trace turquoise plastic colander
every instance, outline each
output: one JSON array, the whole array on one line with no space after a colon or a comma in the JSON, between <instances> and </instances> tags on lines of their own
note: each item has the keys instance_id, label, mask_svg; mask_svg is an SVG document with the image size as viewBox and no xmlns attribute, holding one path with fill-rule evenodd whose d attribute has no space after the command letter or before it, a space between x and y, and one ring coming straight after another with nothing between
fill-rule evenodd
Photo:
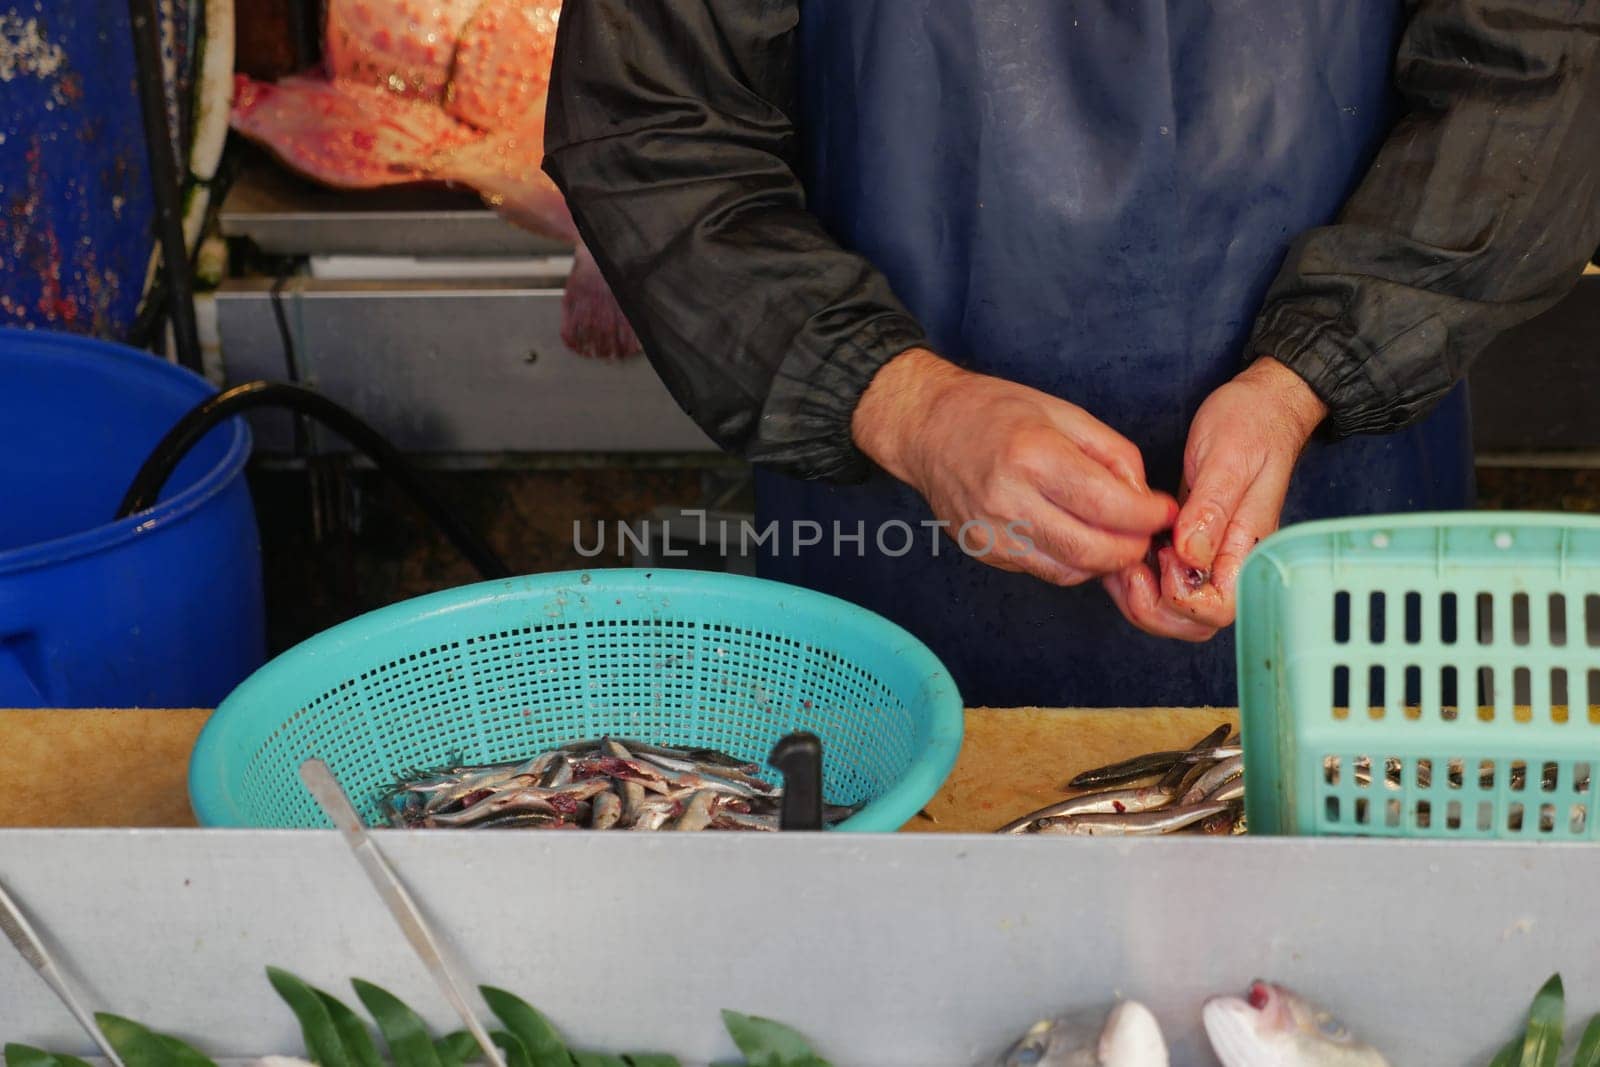
<instances>
[{"instance_id":1,"label":"turquoise plastic colander","mask_svg":"<svg viewBox=\"0 0 1600 1067\"><path fill-rule=\"evenodd\" d=\"M928 802L954 766L963 731L963 704L947 670L922 643L888 620L840 600L775 582L724 574L629 569L554 573L472 585L403 602L344 623L286 652L252 675L220 705L198 738L189 769L190 800L202 826L328 827L297 775L300 763L314 755L326 761L369 823L377 823L379 792L406 768L511 760L569 741L611 734L655 743L709 746L761 763L785 732L810 730L824 742L824 793L830 803L867 803L839 829L893 832Z\"/></svg>"},{"instance_id":2,"label":"turquoise plastic colander","mask_svg":"<svg viewBox=\"0 0 1600 1067\"><path fill-rule=\"evenodd\" d=\"M1308 524L1285 529L1257 546L1244 567L1239 584L1238 653L1248 826L1253 834L1600 840L1596 778L1600 768L1600 519L1568 515L1477 512L1381 517Z\"/></svg>"}]
</instances>

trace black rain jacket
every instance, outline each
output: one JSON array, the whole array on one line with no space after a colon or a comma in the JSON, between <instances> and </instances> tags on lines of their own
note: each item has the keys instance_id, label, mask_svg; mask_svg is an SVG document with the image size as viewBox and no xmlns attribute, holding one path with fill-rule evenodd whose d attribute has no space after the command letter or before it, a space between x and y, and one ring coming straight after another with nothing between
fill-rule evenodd
<instances>
[{"instance_id":1,"label":"black rain jacket","mask_svg":"<svg viewBox=\"0 0 1600 1067\"><path fill-rule=\"evenodd\" d=\"M545 168L565 194L578 227L671 394L719 445L791 476L855 481L871 469L851 441L850 416L876 370L925 336L872 264L836 243L806 209L795 130L798 0L565 0L550 90ZM1541 312L1567 293L1600 243L1600 0L1435 0L1412 4L1394 68L1405 111L1338 219L1295 240L1266 299L1242 360L1268 353L1295 370L1329 406L1336 434L1383 433L1417 422L1465 375L1473 360L1501 332Z\"/></svg>"}]
</instances>

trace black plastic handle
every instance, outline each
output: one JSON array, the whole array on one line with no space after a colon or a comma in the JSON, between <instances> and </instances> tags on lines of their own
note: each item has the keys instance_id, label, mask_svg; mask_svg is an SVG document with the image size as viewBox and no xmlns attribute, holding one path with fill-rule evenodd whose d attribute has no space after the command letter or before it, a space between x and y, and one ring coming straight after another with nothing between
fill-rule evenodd
<instances>
[{"instance_id":1,"label":"black plastic handle","mask_svg":"<svg viewBox=\"0 0 1600 1067\"><path fill-rule=\"evenodd\" d=\"M799 732L784 736L774 748L768 762L784 775L784 787L780 818L780 831L819 831L823 829L822 765L823 756L821 740L811 733Z\"/></svg>"}]
</instances>

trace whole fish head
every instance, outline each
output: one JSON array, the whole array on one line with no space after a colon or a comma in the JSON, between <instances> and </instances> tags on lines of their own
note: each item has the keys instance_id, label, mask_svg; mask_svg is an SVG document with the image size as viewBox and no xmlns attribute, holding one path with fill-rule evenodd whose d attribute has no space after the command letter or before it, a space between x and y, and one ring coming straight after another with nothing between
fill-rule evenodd
<instances>
[{"instance_id":1,"label":"whole fish head","mask_svg":"<svg viewBox=\"0 0 1600 1067\"><path fill-rule=\"evenodd\" d=\"M1011 1046L996 1063L996 1067L1168 1067L1167 1051L1158 1025L1149 1010L1134 1001L1120 1002L1107 1014L1099 1009L1068 1014L1037 1022Z\"/></svg>"},{"instance_id":2,"label":"whole fish head","mask_svg":"<svg viewBox=\"0 0 1600 1067\"><path fill-rule=\"evenodd\" d=\"M1225 1067L1388 1067L1387 1062L1376 1050L1357 1039L1339 1019L1279 985L1254 981L1246 997L1213 997L1205 1003L1202 1013L1203 1025L1213 1050Z\"/></svg>"}]
</instances>

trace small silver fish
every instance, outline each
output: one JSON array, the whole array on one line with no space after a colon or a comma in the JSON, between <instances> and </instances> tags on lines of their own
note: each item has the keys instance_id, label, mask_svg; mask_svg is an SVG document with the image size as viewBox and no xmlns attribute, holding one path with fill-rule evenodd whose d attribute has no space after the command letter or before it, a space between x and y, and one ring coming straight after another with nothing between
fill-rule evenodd
<instances>
[{"instance_id":1,"label":"small silver fish","mask_svg":"<svg viewBox=\"0 0 1600 1067\"><path fill-rule=\"evenodd\" d=\"M677 760L686 760L690 757L687 750L670 746L650 744L633 738L616 738L615 740L637 756L648 755Z\"/></svg>"},{"instance_id":2,"label":"small silver fish","mask_svg":"<svg viewBox=\"0 0 1600 1067\"><path fill-rule=\"evenodd\" d=\"M1205 771L1182 796L1182 804L1192 804L1202 801L1223 784L1243 776L1243 760L1241 755L1221 760Z\"/></svg>"},{"instance_id":3,"label":"small silver fish","mask_svg":"<svg viewBox=\"0 0 1600 1067\"><path fill-rule=\"evenodd\" d=\"M636 821L645 801L645 790L639 783L631 781L624 781L620 783L622 806L621 826L631 826Z\"/></svg>"},{"instance_id":4,"label":"small silver fish","mask_svg":"<svg viewBox=\"0 0 1600 1067\"><path fill-rule=\"evenodd\" d=\"M630 829L642 831L652 831L659 830L671 820L673 811L671 807L657 805L647 807L641 812L633 823Z\"/></svg>"},{"instance_id":5,"label":"small silver fish","mask_svg":"<svg viewBox=\"0 0 1600 1067\"><path fill-rule=\"evenodd\" d=\"M457 812L438 813L427 816L425 825L440 828L471 826L492 817L514 812L559 815L558 808L552 803L549 792L533 787L493 794Z\"/></svg>"},{"instance_id":6,"label":"small silver fish","mask_svg":"<svg viewBox=\"0 0 1600 1067\"><path fill-rule=\"evenodd\" d=\"M1041 820L1038 832L1042 834L1092 836L1138 836L1170 833L1184 828L1226 810L1228 804L1208 802L1140 813L1118 814L1088 814Z\"/></svg>"},{"instance_id":7,"label":"small silver fish","mask_svg":"<svg viewBox=\"0 0 1600 1067\"><path fill-rule=\"evenodd\" d=\"M1203 798L1210 802L1224 802L1243 799L1245 792L1245 787L1242 777L1225 782L1214 791Z\"/></svg>"},{"instance_id":8,"label":"small silver fish","mask_svg":"<svg viewBox=\"0 0 1600 1067\"><path fill-rule=\"evenodd\" d=\"M672 830L692 832L706 830L712 823L717 794L708 790L702 790L693 795L683 813L673 825Z\"/></svg>"},{"instance_id":9,"label":"small silver fish","mask_svg":"<svg viewBox=\"0 0 1600 1067\"><path fill-rule=\"evenodd\" d=\"M514 768L513 775L517 777L527 777L535 781L539 780L544 774L561 756L559 752L544 752L522 762Z\"/></svg>"},{"instance_id":10,"label":"small silver fish","mask_svg":"<svg viewBox=\"0 0 1600 1067\"><path fill-rule=\"evenodd\" d=\"M739 783L760 794L773 795L778 792L777 787L764 779L757 776L755 772L759 769L752 765L733 766L702 761L697 764L700 773Z\"/></svg>"},{"instance_id":11,"label":"small silver fish","mask_svg":"<svg viewBox=\"0 0 1600 1067\"><path fill-rule=\"evenodd\" d=\"M1230 724L1224 723L1190 747L1189 751L1194 751L1211 748L1220 745L1233 744ZM1189 769L1188 765L1175 763L1173 767L1161 780L1157 787L1176 795Z\"/></svg>"},{"instance_id":12,"label":"small silver fish","mask_svg":"<svg viewBox=\"0 0 1600 1067\"><path fill-rule=\"evenodd\" d=\"M1144 812L1164 807L1172 802L1173 796L1157 787L1142 787L1133 789L1118 789L1083 794L1046 806L1005 825L997 832L1005 834L1023 833L1029 831L1042 819L1083 814Z\"/></svg>"},{"instance_id":13,"label":"small silver fish","mask_svg":"<svg viewBox=\"0 0 1600 1067\"><path fill-rule=\"evenodd\" d=\"M1202 1008L1202 1020L1209 1042L1224 1067L1389 1067L1380 1052L1356 1039L1342 1022L1282 986L1256 980L1245 998L1222 996L1210 998Z\"/></svg>"},{"instance_id":14,"label":"small silver fish","mask_svg":"<svg viewBox=\"0 0 1600 1067\"><path fill-rule=\"evenodd\" d=\"M738 782L708 773L685 773L672 780L676 786L714 792L748 799L757 795L753 789Z\"/></svg>"},{"instance_id":15,"label":"small silver fish","mask_svg":"<svg viewBox=\"0 0 1600 1067\"><path fill-rule=\"evenodd\" d=\"M684 805L680 799L653 795L648 795L640 806L631 828L635 830L659 830L683 813Z\"/></svg>"},{"instance_id":16,"label":"small silver fish","mask_svg":"<svg viewBox=\"0 0 1600 1067\"><path fill-rule=\"evenodd\" d=\"M597 794L593 797L590 828L597 830L606 830L616 826L622 815L622 801L615 793L608 790Z\"/></svg>"},{"instance_id":17,"label":"small silver fish","mask_svg":"<svg viewBox=\"0 0 1600 1067\"><path fill-rule=\"evenodd\" d=\"M711 826L712 830L743 830L777 832L780 828L779 816L773 815L754 815L723 809L719 809L716 813Z\"/></svg>"},{"instance_id":18,"label":"small silver fish","mask_svg":"<svg viewBox=\"0 0 1600 1067\"><path fill-rule=\"evenodd\" d=\"M477 829L531 829L552 827L564 824L566 820L561 815L550 815L533 812L512 812L488 818L473 825Z\"/></svg>"},{"instance_id":19,"label":"small silver fish","mask_svg":"<svg viewBox=\"0 0 1600 1067\"><path fill-rule=\"evenodd\" d=\"M548 766L539 784L547 788L558 788L571 782L574 777L574 766L572 758L564 753L558 753L556 757Z\"/></svg>"},{"instance_id":20,"label":"small silver fish","mask_svg":"<svg viewBox=\"0 0 1600 1067\"><path fill-rule=\"evenodd\" d=\"M689 759L662 755L658 753L646 751L640 751L635 754L637 759L667 772L675 774L695 773L700 765Z\"/></svg>"},{"instance_id":21,"label":"small silver fish","mask_svg":"<svg viewBox=\"0 0 1600 1067\"><path fill-rule=\"evenodd\" d=\"M1194 786L1207 772L1212 764L1201 762L1187 765L1179 764L1188 768L1179 781L1174 791L1176 796L1182 797L1190 793Z\"/></svg>"}]
</instances>

